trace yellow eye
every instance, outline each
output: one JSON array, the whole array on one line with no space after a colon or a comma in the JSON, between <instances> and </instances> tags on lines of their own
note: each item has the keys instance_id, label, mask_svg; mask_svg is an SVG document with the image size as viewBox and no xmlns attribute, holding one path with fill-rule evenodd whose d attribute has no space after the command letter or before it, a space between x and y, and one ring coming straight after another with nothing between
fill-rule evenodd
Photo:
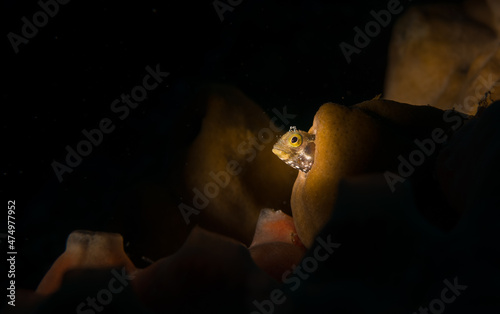
<instances>
[{"instance_id":1,"label":"yellow eye","mask_svg":"<svg viewBox=\"0 0 500 314\"><path fill-rule=\"evenodd\" d=\"M291 146L294 147L299 147L302 143L302 136L299 134L294 134L290 139L289 141Z\"/></svg>"}]
</instances>

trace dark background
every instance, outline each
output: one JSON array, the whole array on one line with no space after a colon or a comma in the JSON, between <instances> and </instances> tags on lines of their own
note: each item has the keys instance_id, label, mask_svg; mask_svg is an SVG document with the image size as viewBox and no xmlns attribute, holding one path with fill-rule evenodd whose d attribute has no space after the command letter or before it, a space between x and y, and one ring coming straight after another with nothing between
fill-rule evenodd
<instances>
[{"instance_id":1,"label":"dark background","mask_svg":"<svg viewBox=\"0 0 500 314\"><path fill-rule=\"evenodd\" d=\"M1 121L2 133L1 192L4 205L2 216L7 216L7 200L16 199L17 288L34 289L52 263L63 252L67 234L76 229L122 232L126 243L134 240L133 231L116 229L115 219L134 219L134 212L116 214L116 207L134 184L151 181L163 182L172 169L181 167L173 157L177 152L174 139L189 131L191 120L184 121L186 104L208 83L226 83L237 87L269 113L273 107L286 105L291 113L300 115L298 129L309 129L314 114L322 103L331 102L352 105L382 93L388 43L396 15L390 25L382 30L359 55L353 54L351 64L347 63L338 45L343 41L353 45L354 26L362 28L373 19L369 11L387 9L387 1L270 1L244 0L220 20L211 1L150 1L113 3L106 1L73 1L60 6L59 10L28 44L21 44L16 55L7 38L9 31L20 35L23 15L30 19L40 8L36 1L10 1L2 1L3 41ZM65 174L63 183L59 183L51 166L53 160L64 162L66 144L74 147L83 137L81 130L96 128L100 119L110 117L116 127L71 174ZM142 82L147 64L154 68L156 64L171 75L122 121L110 109L111 102ZM405 10L411 5L408 1L400 1ZM413 1L412 6L426 1ZM140 267L140 260L133 259Z\"/></svg>"}]
</instances>

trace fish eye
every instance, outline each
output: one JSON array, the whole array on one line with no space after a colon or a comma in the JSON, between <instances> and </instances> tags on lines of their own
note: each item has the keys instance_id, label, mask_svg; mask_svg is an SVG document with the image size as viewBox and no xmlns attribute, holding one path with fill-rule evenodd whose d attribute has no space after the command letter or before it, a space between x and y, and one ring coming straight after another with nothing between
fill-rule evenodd
<instances>
[{"instance_id":1,"label":"fish eye","mask_svg":"<svg viewBox=\"0 0 500 314\"><path fill-rule=\"evenodd\" d=\"M295 147L299 147L302 143L302 136L300 134L296 134L292 136L289 141L291 146Z\"/></svg>"}]
</instances>

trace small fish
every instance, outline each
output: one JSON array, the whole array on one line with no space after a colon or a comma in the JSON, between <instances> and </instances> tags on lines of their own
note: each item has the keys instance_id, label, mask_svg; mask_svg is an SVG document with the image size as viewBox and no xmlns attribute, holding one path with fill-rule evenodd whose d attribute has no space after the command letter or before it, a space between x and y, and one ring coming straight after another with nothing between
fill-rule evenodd
<instances>
[{"instance_id":1,"label":"small fish","mask_svg":"<svg viewBox=\"0 0 500 314\"><path fill-rule=\"evenodd\" d=\"M295 126L291 126L289 131L282 136L275 144L273 147L272 152L287 164L294 168L307 173L312 167L314 161L315 143L314 145L315 135L299 130L297 130Z\"/></svg>"}]
</instances>

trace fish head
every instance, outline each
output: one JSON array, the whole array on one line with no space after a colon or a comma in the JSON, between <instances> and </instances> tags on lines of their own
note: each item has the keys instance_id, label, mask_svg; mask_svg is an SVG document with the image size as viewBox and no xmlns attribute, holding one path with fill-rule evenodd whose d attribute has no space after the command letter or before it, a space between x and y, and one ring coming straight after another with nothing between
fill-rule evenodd
<instances>
[{"instance_id":1,"label":"fish head","mask_svg":"<svg viewBox=\"0 0 500 314\"><path fill-rule=\"evenodd\" d=\"M274 154L287 164L294 168L307 173L310 169L314 161L314 154L315 146L314 141L315 135L299 130L292 126L289 131L282 136L274 145L272 151Z\"/></svg>"}]
</instances>

